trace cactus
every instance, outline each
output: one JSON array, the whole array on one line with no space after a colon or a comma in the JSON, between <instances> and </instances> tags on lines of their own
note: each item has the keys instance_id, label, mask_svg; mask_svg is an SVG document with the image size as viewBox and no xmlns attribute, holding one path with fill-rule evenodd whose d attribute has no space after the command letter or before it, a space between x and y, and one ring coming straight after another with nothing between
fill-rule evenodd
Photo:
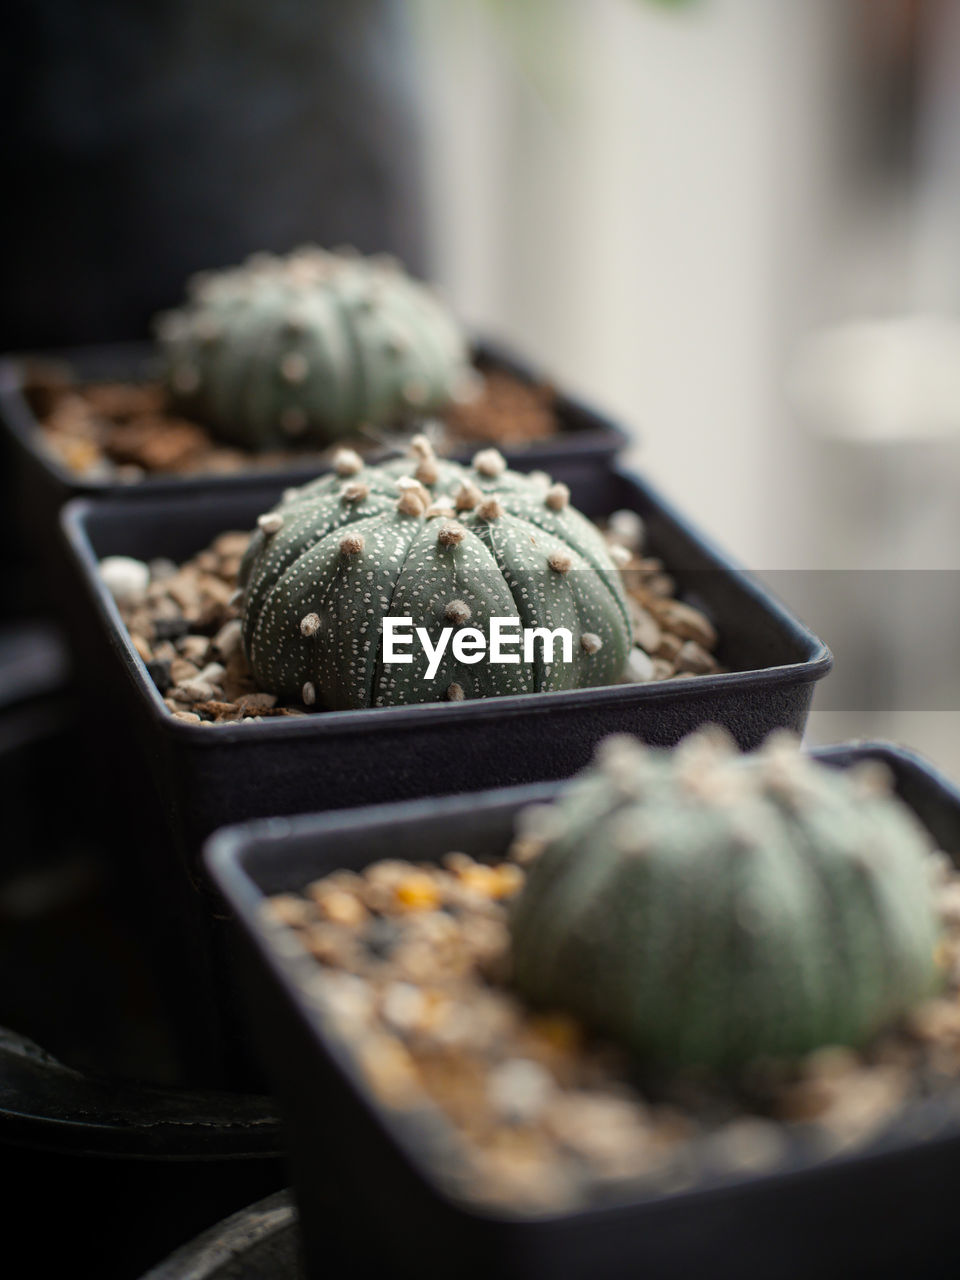
<instances>
[{"instance_id":1,"label":"cactus","mask_svg":"<svg viewBox=\"0 0 960 1280\"><path fill-rule=\"evenodd\" d=\"M532 1004L563 1009L626 1047L640 1065L668 1071L693 1066L733 1072L759 1057L791 1059L824 1045L860 1045L927 995L935 985L938 930L930 879L930 840L910 810L891 792L888 773L876 762L837 771L801 755L789 735L777 735L753 756L740 756L717 729L689 737L675 752L648 750L630 738L610 738L601 747L598 764L575 780L555 807L534 809L528 819L527 852L537 853L511 921L515 984Z\"/></svg>"},{"instance_id":2,"label":"cactus","mask_svg":"<svg viewBox=\"0 0 960 1280\"><path fill-rule=\"evenodd\" d=\"M276 509L261 516L240 572L244 648L259 687L309 706L337 709L463 699L616 683L623 672L631 642L629 616L618 572L596 527L570 505L567 487L542 476L511 473L497 450L480 451L470 467L436 459L426 436L411 440L412 456L367 467L353 450L339 450L332 473L288 493ZM568 628L573 642L572 661L545 662L542 645L535 646L535 661L508 664L457 661L449 642L438 671L428 680L426 652L415 643L409 665L382 661L382 618L407 616L428 630L433 646L443 628L473 627L486 632L491 617L518 617L521 627Z\"/></svg>"},{"instance_id":3,"label":"cactus","mask_svg":"<svg viewBox=\"0 0 960 1280\"><path fill-rule=\"evenodd\" d=\"M260 253L240 267L194 277L185 307L158 317L156 328L164 353L167 387L178 410L208 425L221 439L254 450L298 444L321 445L370 425L395 424L443 407L468 387L472 376L464 337L452 317L427 287L410 279L393 259L327 252L306 246L284 258Z\"/></svg>"}]
</instances>

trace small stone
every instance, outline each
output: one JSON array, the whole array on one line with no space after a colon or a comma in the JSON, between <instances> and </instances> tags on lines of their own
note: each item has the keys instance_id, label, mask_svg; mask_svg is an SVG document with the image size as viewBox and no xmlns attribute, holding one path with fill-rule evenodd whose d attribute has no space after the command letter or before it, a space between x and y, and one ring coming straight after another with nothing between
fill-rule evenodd
<instances>
[{"instance_id":1,"label":"small stone","mask_svg":"<svg viewBox=\"0 0 960 1280\"><path fill-rule=\"evenodd\" d=\"M634 642L649 654L655 654L661 645L662 633L660 626L649 611L644 608L631 597L629 601L631 622Z\"/></svg>"},{"instance_id":2,"label":"small stone","mask_svg":"<svg viewBox=\"0 0 960 1280\"><path fill-rule=\"evenodd\" d=\"M167 693L173 683L171 677L171 662L154 660L147 663L147 670L155 686L161 694Z\"/></svg>"},{"instance_id":3,"label":"small stone","mask_svg":"<svg viewBox=\"0 0 960 1280\"><path fill-rule=\"evenodd\" d=\"M697 674L705 674L715 672L717 668L717 663L709 653L695 641L689 640L683 643L676 655L675 666L678 672Z\"/></svg>"},{"instance_id":4,"label":"small stone","mask_svg":"<svg viewBox=\"0 0 960 1280\"><path fill-rule=\"evenodd\" d=\"M653 606L658 622L683 640L693 640L708 650L713 648L717 641L717 633L711 622L699 611L681 601L673 599L664 599Z\"/></svg>"},{"instance_id":5,"label":"small stone","mask_svg":"<svg viewBox=\"0 0 960 1280\"><path fill-rule=\"evenodd\" d=\"M634 647L628 657L624 675L624 679L628 682L645 683L656 679L656 671L654 663L650 657L642 648Z\"/></svg>"},{"instance_id":6,"label":"small stone","mask_svg":"<svg viewBox=\"0 0 960 1280\"><path fill-rule=\"evenodd\" d=\"M406 982L391 982L381 997L381 1016L391 1029L402 1034L407 1034L416 1028L426 1014L426 1000L419 986Z\"/></svg>"},{"instance_id":7,"label":"small stone","mask_svg":"<svg viewBox=\"0 0 960 1280\"><path fill-rule=\"evenodd\" d=\"M195 663L184 657L178 656L169 665L170 676L173 683L178 685L195 678L199 675L199 669Z\"/></svg>"},{"instance_id":8,"label":"small stone","mask_svg":"<svg viewBox=\"0 0 960 1280\"><path fill-rule=\"evenodd\" d=\"M150 581L150 570L144 562L130 557L122 556L110 556L100 561L100 573L102 579L119 607L130 609L138 606L145 601Z\"/></svg>"},{"instance_id":9,"label":"small stone","mask_svg":"<svg viewBox=\"0 0 960 1280\"><path fill-rule=\"evenodd\" d=\"M267 899L262 906L262 912L272 922L290 927L299 928L306 927L313 918L313 912L308 902L296 894L277 894Z\"/></svg>"},{"instance_id":10,"label":"small stone","mask_svg":"<svg viewBox=\"0 0 960 1280\"><path fill-rule=\"evenodd\" d=\"M488 1074L486 1088L488 1102L495 1112L504 1120L512 1124L529 1124L542 1114L556 1087L553 1078L543 1066L529 1059L513 1058L498 1064Z\"/></svg>"},{"instance_id":11,"label":"small stone","mask_svg":"<svg viewBox=\"0 0 960 1280\"><path fill-rule=\"evenodd\" d=\"M172 712L172 718L183 722L192 723L202 723L201 717L198 714L181 709Z\"/></svg>"},{"instance_id":12,"label":"small stone","mask_svg":"<svg viewBox=\"0 0 960 1280\"><path fill-rule=\"evenodd\" d=\"M241 714L256 715L262 712L270 710L276 706L277 700L275 695L257 692L243 695L236 699L236 704Z\"/></svg>"},{"instance_id":13,"label":"small stone","mask_svg":"<svg viewBox=\"0 0 960 1280\"><path fill-rule=\"evenodd\" d=\"M157 639L165 641L178 640L187 634L189 625L186 619L181 616L167 618L156 618L154 628Z\"/></svg>"},{"instance_id":14,"label":"small stone","mask_svg":"<svg viewBox=\"0 0 960 1280\"><path fill-rule=\"evenodd\" d=\"M210 643L206 636L189 634L182 637L176 647L180 656L198 665L205 662Z\"/></svg>"},{"instance_id":15,"label":"small stone","mask_svg":"<svg viewBox=\"0 0 960 1280\"><path fill-rule=\"evenodd\" d=\"M206 665L199 673L198 678L202 681L209 683L218 683L222 680L226 673L225 667L221 663L211 662Z\"/></svg>"},{"instance_id":16,"label":"small stone","mask_svg":"<svg viewBox=\"0 0 960 1280\"><path fill-rule=\"evenodd\" d=\"M224 659L228 659L239 653L242 647L242 622L237 618L228 620L213 637L211 644Z\"/></svg>"},{"instance_id":17,"label":"small stone","mask_svg":"<svg viewBox=\"0 0 960 1280\"><path fill-rule=\"evenodd\" d=\"M609 537L632 551L638 551L643 544L645 529L643 519L635 512L630 510L622 509L612 513L608 520L607 531Z\"/></svg>"},{"instance_id":18,"label":"small stone","mask_svg":"<svg viewBox=\"0 0 960 1280\"><path fill-rule=\"evenodd\" d=\"M267 536L274 535L282 529L284 522L284 517L277 512L262 513L258 518L257 523L260 530Z\"/></svg>"},{"instance_id":19,"label":"small stone","mask_svg":"<svg viewBox=\"0 0 960 1280\"><path fill-rule=\"evenodd\" d=\"M631 562L633 558L632 553L625 547L620 544L613 543L608 545L608 550L611 558L616 566L622 569L627 567Z\"/></svg>"}]
</instances>

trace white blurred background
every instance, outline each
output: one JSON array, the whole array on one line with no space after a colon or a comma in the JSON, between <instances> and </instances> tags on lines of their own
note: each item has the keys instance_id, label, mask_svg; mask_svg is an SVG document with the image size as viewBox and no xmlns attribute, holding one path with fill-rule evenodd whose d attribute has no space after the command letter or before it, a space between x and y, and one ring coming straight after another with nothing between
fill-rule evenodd
<instances>
[{"instance_id":1,"label":"white blurred background","mask_svg":"<svg viewBox=\"0 0 960 1280\"><path fill-rule=\"evenodd\" d=\"M772 583L837 651L839 672L821 689L808 736L815 741L878 735L907 742L960 773L960 697L948 686L960 654L956 574L928 574L920 594L887 570L954 570L960 567L960 8L956 0L695 0L674 4L621 0L415 0L426 82L433 274L466 319L505 338L636 431L632 459L701 527Z\"/></svg>"}]
</instances>

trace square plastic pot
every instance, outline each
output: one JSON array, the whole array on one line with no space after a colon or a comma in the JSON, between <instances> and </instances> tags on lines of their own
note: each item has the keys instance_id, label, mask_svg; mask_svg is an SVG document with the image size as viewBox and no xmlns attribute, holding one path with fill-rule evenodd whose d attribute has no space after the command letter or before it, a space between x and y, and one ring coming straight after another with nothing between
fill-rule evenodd
<instances>
[{"instance_id":1,"label":"square plastic pot","mask_svg":"<svg viewBox=\"0 0 960 1280\"><path fill-rule=\"evenodd\" d=\"M426 1152L424 1117L389 1111L373 1098L357 1072L348 1045L321 1029L304 989L317 964L261 915L265 895L295 890L337 868L358 869L382 857L435 861L451 848L478 855L506 848L518 809L554 797L560 786L553 784L255 824L219 833L208 845L207 864L246 936L245 971L250 1016L285 1116L289 1155L310 1277L325 1276L334 1258L401 1277L492 1276L515 1280L562 1276L566 1280L602 1280L637 1276L666 1280L702 1275L721 1280L807 1280L817 1277L951 1274L944 1266L960 1249L954 1176L960 1157L960 1111L934 1099L908 1107L872 1149L833 1160L670 1194L655 1194L609 1207L530 1217L479 1209L444 1186ZM880 759L892 769L900 792L950 856L960 857L960 793L921 761L897 748L868 744L814 753L839 768L865 758Z\"/></svg>"},{"instance_id":2,"label":"square plastic pot","mask_svg":"<svg viewBox=\"0 0 960 1280\"><path fill-rule=\"evenodd\" d=\"M803 730L816 681L828 673L832 660L826 647L759 584L713 549L639 477L624 470L589 472L573 483L573 501L594 518L628 507L645 519L651 553L662 557L681 590L710 616L722 637L718 655L728 672L696 678L449 703L321 713L307 717L202 727L174 720L149 676L97 571L100 558L110 555L186 560L225 530L250 528L281 494L276 484L190 496L143 496L134 504L75 501L64 512L63 525L71 557L76 608L71 611L72 637L83 654L80 676L100 687L105 702L121 699L124 726L146 747L147 760L182 849L196 853L206 836L222 825L246 819L480 789L569 776L589 761L596 741L612 731L632 732L651 743L670 746L703 722L724 724L744 749L758 745L773 728Z\"/></svg>"}]
</instances>

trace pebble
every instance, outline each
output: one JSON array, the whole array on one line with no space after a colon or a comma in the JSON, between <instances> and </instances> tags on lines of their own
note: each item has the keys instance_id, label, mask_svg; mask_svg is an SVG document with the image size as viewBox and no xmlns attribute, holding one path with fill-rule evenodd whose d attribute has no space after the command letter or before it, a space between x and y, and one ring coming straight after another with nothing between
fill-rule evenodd
<instances>
[{"instance_id":1,"label":"pebble","mask_svg":"<svg viewBox=\"0 0 960 1280\"><path fill-rule=\"evenodd\" d=\"M234 618L225 623L215 635L212 641L212 646L224 659L228 659L239 653L242 647L242 621L238 618Z\"/></svg>"},{"instance_id":2,"label":"pebble","mask_svg":"<svg viewBox=\"0 0 960 1280\"><path fill-rule=\"evenodd\" d=\"M628 657L625 678L628 682L648 682L656 679L656 668L652 659L642 648L634 647Z\"/></svg>"},{"instance_id":3,"label":"pebble","mask_svg":"<svg viewBox=\"0 0 960 1280\"><path fill-rule=\"evenodd\" d=\"M612 513L607 522L607 531L613 540L631 550L638 551L642 546L645 535L645 527L642 518L632 510L622 509Z\"/></svg>"},{"instance_id":4,"label":"pebble","mask_svg":"<svg viewBox=\"0 0 960 1280\"><path fill-rule=\"evenodd\" d=\"M123 556L110 556L100 561L100 575L119 608L133 608L145 602L150 582L150 571L147 564L139 560Z\"/></svg>"},{"instance_id":5,"label":"pebble","mask_svg":"<svg viewBox=\"0 0 960 1280\"><path fill-rule=\"evenodd\" d=\"M391 1106L421 1106L427 1096L461 1135L470 1173L466 1189L483 1201L552 1210L590 1202L591 1188L636 1177L662 1194L696 1185L701 1176L754 1176L780 1167L788 1151L792 1126L799 1125L825 1155L861 1144L889 1121L908 1096L960 1078L960 973L949 979L951 988L862 1054L847 1048L823 1048L789 1069L772 1063L747 1075L740 1090L723 1093L722 1082L697 1079L672 1089L672 1103L638 1092L623 1053L590 1037L568 1016L526 1010L511 992L503 973L485 963L492 955L509 965L508 897L495 894L501 865L451 851L438 866L383 859L362 872L340 871L311 884L300 900L285 894L274 900L274 919L286 919L320 963L315 991L331 980L360 1068L379 1096ZM370 913L352 928L321 919L325 903L363 897ZM543 805L524 814L525 838L549 832L552 809ZM396 890L417 885L418 909L397 910ZM939 894L949 897L960 873L944 868ZM948 924L944 947L960 941L960 922Z\"/></svg>"},{"instance_id":6,"label":"pebble","mask_svg":"<svg viewBox=\"0 0 960 1280\"><path fill-rule=\"evenodd\" d=\"M549 1072L539 1064L529 1059L509 1059L495 1067L488 1073L486 1089L488 1101L498 1116L512 1124L526 1124L538 1118L546 1106L555 1088L553 1079Z\"/></svg>"}]
</instances>

